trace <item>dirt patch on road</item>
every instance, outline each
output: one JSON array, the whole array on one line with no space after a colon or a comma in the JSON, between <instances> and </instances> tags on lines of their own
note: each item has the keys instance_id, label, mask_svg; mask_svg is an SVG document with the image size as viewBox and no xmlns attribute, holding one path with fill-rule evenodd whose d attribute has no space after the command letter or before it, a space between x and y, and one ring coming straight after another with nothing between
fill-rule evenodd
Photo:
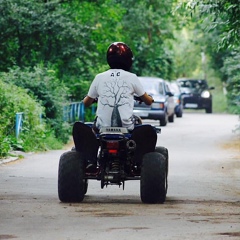
<instances>
[{"instance_id":1,"label":"dirt patch on road","mask_svg":"<svg viewBox=\"0 0 240 240\"><path fill-rule=\"evenodd\" d=\"M240 237L240 232L228 232L224 233L220 233L216 235L219 235L223 236L236 237Z\"/></svg>"},{"instance_id":2,"label":"dirt patch on road","mask_svg":"<svg viewBox=\"0 0 240 240\"><path fill-rule=\"evenodd\" d=\"M225 169L240 169L240 135L238 134L232 141L225 143L221 145L222 148L228 151L231 151L231 159L232 161L227 164L229 164L232 166L225 166L221 168Z\"/></svg>"},{"instance_id":3,"label":"dirt patch on road","mask_svg":"<svg viewBox=\"0 0 240 240\"><path fill-rule=\"evenodd\" d=\"M240 135L236 137L231 141L222 145L223 148L226 149L230 149L238 151L240 155Z\"/></svg>"},{"instance_id":4,"label":"dirt patch on road","mask_svg":"<svg viewBox=\"0 0 240 240\"><path fill-rule=\"evenodd\" d=\"M0 240L12 239L17 238L16 236L12 235L0 235Z\"/></svg>"}]
</instances>

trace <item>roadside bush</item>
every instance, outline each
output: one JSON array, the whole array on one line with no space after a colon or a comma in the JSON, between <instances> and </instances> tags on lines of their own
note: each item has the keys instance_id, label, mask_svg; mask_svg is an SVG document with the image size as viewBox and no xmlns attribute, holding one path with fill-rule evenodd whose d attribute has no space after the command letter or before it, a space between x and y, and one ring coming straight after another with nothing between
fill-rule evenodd
<instances>
[{"instance_id":1,"label":"roadside bush","mask_svg":"<svg viewBox=\"0 0 240 240\"><path fill-rule=\"evenodd\" d=\"M223 73L227 76L227 91L228 91L227 95L229 107L229 111L232 113L236 114L240 114L240 63L239 65L240 59L240 47L236 48L233 52L232 50L231 56L225 59L224 63L224 67L221 69Z\"/></svg>"},{"instance_id":2,"label":"roadside bush","mask_svg":"<svg viewBox=\"0 0 240 240\"><path fill-rule=\"evenodd\" d=\"M22 88L26 89L28 94L37 100L44 107L43 116L53 135L63 143L66 143L69 139L70 128L66 124L63 120L63 105L66 104L68 96L68 88L56 77L56 73L54 70L45 68L41 66L37 66L32 69L30 68L21 69L17 67L14 69L10 69L9 72L1 74L3 81L7 83L11 83Z\"/></svg>"},{"instance_id":3,"label":"roadside bush","mask_svg":"<svg viewBox=\"0 0 240 240\"><path fill-rule=\"evenodd\" d=\"M45 137L45 124L40 122L40 115L44 110L39 103L34 100L27 94L26 90L20 88L12 84L7 84L0 80L0 113L1 111L0 120L0 156L2 157L6 156L11 149L20 149L24 151L28 149L28 146L26 142L27 137L32 143L34 145L32 150L39 149L40 144L39 143L41 139ZM24 122L20 138L16 140L15 131L15 117L17 112L24 112Z\"/></svg>"}]
</instances>

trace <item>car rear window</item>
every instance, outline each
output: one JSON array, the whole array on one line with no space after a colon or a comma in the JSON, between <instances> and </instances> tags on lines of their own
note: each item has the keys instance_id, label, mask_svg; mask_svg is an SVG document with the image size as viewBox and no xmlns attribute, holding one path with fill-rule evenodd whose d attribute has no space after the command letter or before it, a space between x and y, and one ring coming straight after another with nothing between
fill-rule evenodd
<instances>
[{"instance_id":1,"label":"car rear window","mask_svg":"<svg viewBox=\"0 0 240 240\"><path fill-rule=\"evenodd\" d=\"M171 83L170 87L171 85L171 90L173 93L180 94L181 92L177 84L173 83Z\"/></svg>"},{"instance_id":2,"label":"car rear window","mask_svg":"<svg viewBox=\"0 0 240 240\"><path fill-rule=\"evenodd\" d=\"M156 95L163 94L163 87L162 83L157 81L155 82L156 81L151 81L140 79L141 82L145 91L149 94L152 95Z\"/></svg>"}]
</instances>

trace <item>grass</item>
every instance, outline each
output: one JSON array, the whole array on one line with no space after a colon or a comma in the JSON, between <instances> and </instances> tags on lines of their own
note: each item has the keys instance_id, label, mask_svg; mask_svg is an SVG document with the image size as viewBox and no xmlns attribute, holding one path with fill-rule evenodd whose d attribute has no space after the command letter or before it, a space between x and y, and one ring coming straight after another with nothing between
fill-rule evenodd
<instances>
[{"instance_id":1,"label":"grass","mask_svg":"<svg viewBox=\"0 0 240 240\"><path fill-rule=\"evenodd\" d=\"M224 93L223 85L220 79L215 74L213 70L209 69L208 72L208 74L207 81L210 88L212 86L216 88L213 90L211 90L213 102L212 100L212 104L213 113L226 113L228 108L227 105L227 101L226 97Z\"/></svg>"},{"instance_id":2,"label":"grass","mask_svg":"<svg viewBox=\"0 0 240 240\"><path fill-rule=\"evenodd\" d=\"M213 101L212 100L213 112L216 113L222 113L227 112L227 101L226 97L223 93L223 90L218 87L216 87L215 90L212 91Z\"/></svg>"}]
</instances>

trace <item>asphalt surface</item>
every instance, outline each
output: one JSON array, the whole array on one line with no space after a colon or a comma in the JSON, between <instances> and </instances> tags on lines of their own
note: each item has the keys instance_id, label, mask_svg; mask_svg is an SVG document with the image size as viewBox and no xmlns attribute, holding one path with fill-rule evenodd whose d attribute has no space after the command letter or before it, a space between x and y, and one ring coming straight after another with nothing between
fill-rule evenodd
<instances>
[{"instance_id":1,"label":"asphalt surface","mask_svg":"<svg viewBox=\"0 0 240 240\"><path fill-rule=\"evenodd\" d=\"M63 204L58 200L57 185L58 163L60 155L71 148L70 144L65 150L51 151L43 153L33 153L25 154L25 159L0 164L0 239L18 239L23 240L27 239L42 240L54 239L58 240L113 239L119 240L129 239L133 240L137 239L192 240L217 240L228 239L235 240L240 239L240 136L234 131L240 119L235 115L195 113L184 113L183 118L175 118L175 123L168 123L167 127L162 127L162 133L158 135L158 145L167 147L170 155L169 176L169 187L166 202L162 204L143 204L140 199L140 186L139 181L128 181L125 185L125 190L116 186L110 186L102 190L98 181L90 181L87 195L82 203L70 204ZM151 125L159 122L152 121Z\"/></svg>"}]
</instances>

